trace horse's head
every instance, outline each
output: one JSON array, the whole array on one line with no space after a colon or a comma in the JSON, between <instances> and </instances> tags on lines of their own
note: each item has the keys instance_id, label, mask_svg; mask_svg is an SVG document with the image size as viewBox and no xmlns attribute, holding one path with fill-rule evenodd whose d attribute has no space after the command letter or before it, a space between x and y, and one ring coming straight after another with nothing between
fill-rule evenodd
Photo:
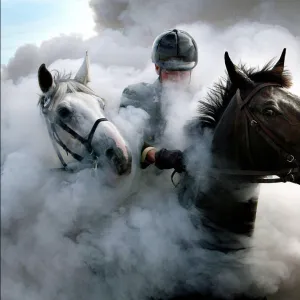
<instances>
[{"instance_id":1,"label":"horse's head","mask_svg":"<svg viewBox=\"0 0 300 300\"><path fill-rule=\"evenodd\" d=\"M255 72L251 69L247 71L244 67L240 68L233 64L227 52L225 54L225 62L231 85L231 97L234 96L225 110L215 131L214 143L220 145L220 133L224 134L224 128L231 128L230 134L226 134L226 138L232 137L231 142L235 143L235 151L231 154L231 158L239 160L239 164L243 169L251 168L257 170L275 171L286 168L296 167L300 160L300 98L285 89L291 86L291 79L287 72L284 71L284 63L286 50L284 49L280 58L273 68L269 64L260 71Z\"/></svg>"},{"instance_id":2,"label":"horse's head","mask_svg":"<svg viewBox=\"0 0 300 300\"><path fill-rule=\"evenodd\" d=\"M108 166L118 175L128 174L131 170L131 154L124 139L115 125L106 119L104 112L104 108L105 104L103 99L99 97L86 85L89 81L89 62L86 54L84 62L74 78L72 80L69 75L61 75L57 72L57 76L52 76L43 63L38 70L38 79L40 88L43 93L40 98L39 103L47 124L49 133L52 139L55 150L64 168L68 169L70 168L63 157L63 153L71 154L75 160L80 162L79 166L82 168L89 167L104 167Z\"/></svg>"}]
</instances>

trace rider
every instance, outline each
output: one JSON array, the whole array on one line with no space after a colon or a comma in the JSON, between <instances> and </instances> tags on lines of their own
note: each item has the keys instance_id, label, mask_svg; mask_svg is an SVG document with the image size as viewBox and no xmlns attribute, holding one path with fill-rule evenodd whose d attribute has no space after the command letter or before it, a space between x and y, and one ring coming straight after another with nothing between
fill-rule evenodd
<instances>
[{"instance_id":1,"label":"rider","mask_svg":"<svg viewBox=\"0 0 300 300\"><path fill-rule=\"evenodd\" d=\"M121 99L120 108L131 106L145 110L150 115L150 120L147 128L145 128L144 141L141 157L141 167L145 168L154 163L157 168L162 169L174 169L179 173L185 170L183 155L183 151L177 150L157 149L166 126L166 122L162 112L162 104L164 100L164 92L168 87L170 81L188 90L191 78L192 71L196 66L198 62L198 56L197 45L193 37L183 30L173 29L162 33L155 39L152 49L152 58L158 78L154 83L140 83L131 85L124 89ZM192 136L194 132L199 132L202 128L201 122L190 123L190 126L186 128Z\"/></svg>"},{"instance_id":2,"label":"rider","mask_svg":"<svg viewBox=\"0 0 300 300\"><path fill-rule=\"evenodd\" d=\"M142 148L141 163L141 167L145 168L153 163L160 169L169 169L174 168L180 171L182 163L182 154L180 150L170 151L163 149L157 151L155 146L158 146L161 137L166 127L166 122L162 112L162 105L164 94L169 84L179 86L188 92L191 79L191 74L198 62L198 54L197 45L193 37L185 31L177 29L173 29L164 32L157 36L152 47L152 58L158 78L153 84L141 83L131 85L124 89L121 99L120 108L130 106L130 105L145 110L150 116L149 124L145 131L144 140L145 142Z\"/></svg>"}]
</instances>

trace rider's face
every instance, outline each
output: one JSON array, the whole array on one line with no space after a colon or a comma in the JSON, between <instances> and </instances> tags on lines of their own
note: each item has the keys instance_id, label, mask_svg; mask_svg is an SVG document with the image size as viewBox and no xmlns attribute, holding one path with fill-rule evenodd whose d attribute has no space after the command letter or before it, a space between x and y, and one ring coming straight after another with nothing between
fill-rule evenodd
<instances>
[{"instance_id":1,"label":"rider's face","mask_svg":"<svg viewBox=\"0 0 300 300\"><path fill-rule=\"evenodd\" d=\"M177 71L161 69L158 67L156 67L157 73L159 74L160 72L160 78L162 83L168 83L168 82L172 83L176 83L183 84L185 85L190 83L191 73L191 71Z\"/></svg>"},{"instance_id":2,"label":"rider's face","mask_svg":"<svg viewBox=\"0 0 300 300\"><path fill-rule=\"evenodd\" d=\"M177 71L161 70L161 78L162 82L168 81L182 83L180 82L185 82L190 80L191 71Z\"/></svg>"}]
</instances>

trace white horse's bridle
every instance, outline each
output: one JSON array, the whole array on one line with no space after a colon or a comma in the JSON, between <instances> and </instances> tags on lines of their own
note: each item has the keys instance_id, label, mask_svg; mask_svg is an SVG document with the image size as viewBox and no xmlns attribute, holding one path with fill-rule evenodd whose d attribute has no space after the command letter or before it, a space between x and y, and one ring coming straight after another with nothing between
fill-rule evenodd
<instances>
[{"instance_id":1,"label":"white horse's bridle","mask_svg":"<svg viewBox=\"0 0 300 300\"><path fill-rule=\"evenodd\" d=\"M41 102L42 110L47 126L48 132L50 136L53 146L58 157L63 167L56 170L64 170L68 172L74 172L78 170L78 168L70 167L65 161L58 147L58 145L62 147L66 152L67 154L71 154L73 158L80 162L84 161L84 157L70 150L63 142L60 138L58 134L56 128L56 124L65 131L69 133L72 137L79 141L86 149L91 159L87 161L91 161L88 165L84 164L80 167L87 167L89 166L95 169L98 167L99 155L93 148L91 144L96 130L98 126L101 122L108 121L107 118L101 118L97 119L91 129L87 138L85 138L80 135L68 126L62 121L57 117L56 122L52 121L48 116L49 112L49 108L51 101L50 97L44 97Z\"/></svg>"}]
</instances>

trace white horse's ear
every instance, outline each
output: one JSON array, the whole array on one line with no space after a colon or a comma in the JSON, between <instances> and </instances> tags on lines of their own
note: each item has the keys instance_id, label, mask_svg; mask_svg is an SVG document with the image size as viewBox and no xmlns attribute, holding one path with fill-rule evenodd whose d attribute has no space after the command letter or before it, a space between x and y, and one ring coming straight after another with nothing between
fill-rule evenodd
<instances>
[{"instance_id":1,"label":"white horse's ear","mask_svg":"<svg viewBox=\"0 0 300 300\"><path fill-rule=\"evenodd\" d=\"M88 51L86 51L86 54L83 62L77 73L74 78L77 81L85 85L89 82L90 82L90 77L89 70L90 64L88 55Z\"/></svg>"}]
</instances>

